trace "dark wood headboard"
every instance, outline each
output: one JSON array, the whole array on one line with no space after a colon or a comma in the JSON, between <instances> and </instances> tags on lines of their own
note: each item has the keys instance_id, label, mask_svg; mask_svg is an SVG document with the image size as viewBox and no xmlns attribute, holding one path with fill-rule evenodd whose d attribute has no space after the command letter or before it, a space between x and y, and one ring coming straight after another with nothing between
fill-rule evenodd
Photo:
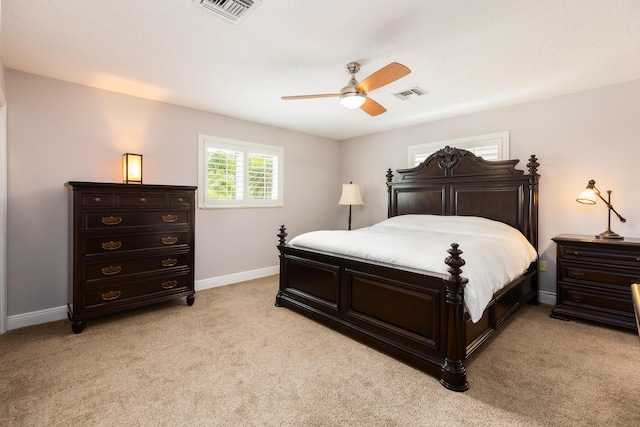
<instances>
[{"instance_id":1,"label":"dark wood headboard","mask_svg":"<svg viewBox=\"0 0 640 427\"><path fill-rule=\"evenodd\" d=\"M528 165L529 174L515 168L519 160L487 161L466 150L450 147L446 147L429 156L424 162L413 168L397 170L398 178L394 180L392 170L388 169L387 178L389 198L388 217L407 214L424 214L470 216L477 216L499 221L508 224L521 231L537 250L538 226L538 163L535 155L531 155Z\"/></svg>"}]
</instances>

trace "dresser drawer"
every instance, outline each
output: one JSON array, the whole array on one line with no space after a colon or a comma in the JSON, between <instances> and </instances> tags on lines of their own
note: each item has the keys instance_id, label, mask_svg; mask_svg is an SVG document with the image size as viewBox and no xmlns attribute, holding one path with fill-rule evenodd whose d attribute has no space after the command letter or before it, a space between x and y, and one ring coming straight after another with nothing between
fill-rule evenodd
<instances>
[{"instance_id":1,"label":"dresser drawer","mask_svg":"<svg viewBox=\"0 0 640 427\"><path fill-rule=\"evenodd\" d=\"M165 232L156 232L133 234L116 234L105 236L87 237L85 241L85 254L90 257L97 255L112 254L153 249L157 249L187 247L189 245L190 231L181 231L169 230Z\"/></svg>"},{"instance_id":2,"label":"dresser drawer","mask_svg":"<svg viewBox=\"0 0 640 427\"><path fill-rule=\"evenodd\" d=\"M158 194L138 193L140 194L116 194L116 206L137 208L148 207L158 207L167 205L168 195L160 193Z\"/></svg>"},{"instance_id":3,"label":"dresser drawer","mask_svg":"<svg viewBox=\"0 0 640 427\"><path fill-rule=\"evenodd\" d=\"M151 257L118 259L107 262L91 263L86 263L83 283L89 285L106 280L119 279L128 275L148 272L152 272L166 270L168 271L180 268L189 268L190 252L166 254Z\"/></svg>"},{"instance_id":4,"label":"dresser drawer","mask_svg":"<svg viewBox=\"0 0 640 427\"><path fill-rule=\"evenodd\" d=\"M603 250L602 248L594 247L593 248L567 245L563 245L558 247L558 256L562 259L589 262L603 263L611 265L619 265L627 267L640 269L640 251L636 253L629 251Z\"/></svg>"},{"instance_id":5,"label":"dresser drawer","mask_svg":"<svg viewBox=\"0 0 640 427\"><path fill-rule=\"evenodd\" d=\"M84 207L99 207L114 206L114 197L113 193L106 193L102 192L100 193L81 193L81 200L82 198L81 205Z\"/></svg>"},{"instance_id":6,"label":"dresser drawer","mask_svg":"<svg viewBox=\"0 0 640 427\"><path fill-rule=\"evenodd\" d=\"M127 282L126 284L116 285L94 289L88 289L83 292L83 301L84 309L91 310L102 308L106 306L113 305L130 303L138 299L148 299L166 294L170 294L185 291L190 289L190 275L186 274L182 275L170 275L163 277L136 282Z\"/></svg>"},{"instance_id":7,"label":"dresser drawer","mask_svg":"<svg viewBox=\"0 0 640 427\"><path fill-rule=\"evenodd\" d=\"M98 212L86 212L84 218L85 230L89 231L99 229L115 229L126 227L155 226L178 225L189 225L190 212L183 210L174 210L170 211L166 210L158 211L116 211Z\"/></svg>"},{"instance_id":8,"label":"dresser drawer","mask_svg":"<svg viewBox=\"0 0 640 427\"><path fill-rule=\"evenodd\" d=\"M570 262L566 262L563 260L558 261L558 280L571 282L590 283L624 289L628 291L631 284L640 280L640 270L630 269L619 267L602 268L602 266L595 266L592 264L586 264Z\"/></svg>"},{"instance_id":9,"label":"dresser drawer","mask_svg":"<svg viewBox=\"0 0 640 427\"><path fill-rule=\"evenodd\" d=\"M172 206L184 206L189 207L191 204L191 199L189 193L184 193L186 194L170 194L169 197L169 205Z\"/></svg>"}]
</instances>

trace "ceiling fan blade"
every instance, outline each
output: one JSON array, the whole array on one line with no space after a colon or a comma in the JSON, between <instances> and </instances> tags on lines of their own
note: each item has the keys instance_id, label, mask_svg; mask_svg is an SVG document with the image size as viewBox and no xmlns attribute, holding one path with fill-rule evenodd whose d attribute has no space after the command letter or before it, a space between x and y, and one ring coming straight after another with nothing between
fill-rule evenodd
<instances>
[{"instance_id":1,"label":"ceiling fan blade","mask_svg":"<svg viewBox=\"0 0 640 427\"><path fill-rule=\"evenodd\" d=\"M359 108L361 109L367 113L372 116L376 116L383 113L387 111L384 107L372 99L367 97L365 103Z\"/></svg>"},{"instance_id":2,"label":"ceiling fan blade","mask_svg":"<svg viewBox=\"0 0 640 427\"><path fill-rule=\"evenodd\" d=\"M409 74L411 70L405 66L395 62L393 62L388 65L375 72L361 82L356 87L357 89L367 93L397 80Z\"/></svg>"},{"instance_id":3,"label":"ceiling fan blade","mask_svg":"<svg viewBox=\"0 0 640 427\"><path fill-rule=\"evenodd\" d=\"M339 92L334 94L322 94L308 95L288 96L284 96L280 98L283 100L289 100L306 99L319 98L334 97L338 97L340 96Z\"/></svg>"}]
</instances>

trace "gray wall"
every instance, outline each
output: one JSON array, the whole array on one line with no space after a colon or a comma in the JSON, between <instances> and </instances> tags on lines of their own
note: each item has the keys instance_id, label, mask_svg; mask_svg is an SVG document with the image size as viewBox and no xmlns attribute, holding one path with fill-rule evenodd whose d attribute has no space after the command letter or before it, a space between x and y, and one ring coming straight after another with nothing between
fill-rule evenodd
<instances>
[{"instance_id":1,"label":"gray wall","mask_svg":"<svg viewBox=\"0 0 640 427\"><path fill-rule=\"evenodd\" d=\"M541 274L541 290L555 294L555 245L550 239L560 233L595 234L605 231L607 224L607 209L603 203L592 206L581 205L574 200L585 187L589 179L596 179L596 185L601 191L612 190L612 205L628 220L624 225L613 215L612 229L622 235L640 237L640 193L636 171L640 161L640 80L485 112L443 120L343 141L341 147L343 177L361 184L366 204L354 212L354 226L359 227L371 224L385 218L387 201L384 183L386 169L407 168L407 146L510 130L510 157L521 159L519 166L525 169L529 156L535 153L539 159L541 179L539 203L540 221L539 250L542 260L548 261L548 271Z\"/></svg>"},{"instance_id":2,"label":"gray wall","mask_svg":"<svg viewBox=\"0 0 640 427\"><path fill-rule=\"evenodd\" d=\"M277 266L276 234L280 224L286 224L291 235L314 229L337 227L340 208L337 204L341 189L339 179L339 144L335 141L213 114L100 90L8 69L6 73L6 89L8 108L8 316L58 307L66 306L68 277L67 196L63 183L70 181L121 182L121 155L126 152L143 153L144 182L150 184L197 185L197 150L199 133L284 147L285 207L279 208L196 210L196 280L206 280L236 273Z\"/></svg>"}]
</instances>

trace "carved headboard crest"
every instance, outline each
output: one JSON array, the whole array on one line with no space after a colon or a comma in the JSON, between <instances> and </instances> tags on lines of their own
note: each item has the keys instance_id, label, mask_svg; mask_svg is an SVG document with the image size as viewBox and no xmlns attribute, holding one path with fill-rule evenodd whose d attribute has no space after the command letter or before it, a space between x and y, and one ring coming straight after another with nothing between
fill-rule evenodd
<instances>
[{"instance_id":1,"label":"carved headboard crest","mask_svg":"<svg viewBox=\"0 0 640 427\"><path fill-rule=\"evenodd\" d=\"M459 162L462 157L472 154L468 151L459 149L454 147L447 146L428 156L431 158L436 159L439 167L443 169L450 169L456 166Z\"/></svg>"}]
</instances>

